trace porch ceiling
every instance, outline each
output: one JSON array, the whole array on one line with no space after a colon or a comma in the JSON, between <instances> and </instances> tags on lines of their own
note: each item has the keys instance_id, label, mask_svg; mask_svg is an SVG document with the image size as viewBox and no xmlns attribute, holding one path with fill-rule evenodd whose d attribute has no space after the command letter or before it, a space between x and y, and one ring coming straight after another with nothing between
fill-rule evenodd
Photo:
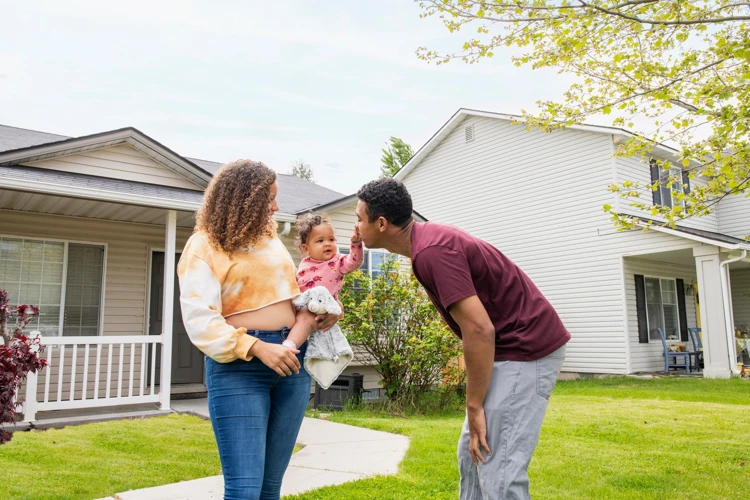
<instances>
[{"instance_id":1,"label":"porch ceiling","mask_svg":"<svg viewBox=\"0 0 750 500\"><path fill-rule=\"evenodd\" d=\"M68 197L54 195L7 190L0 190L0 210L8 210L98 219L147 224L164 225L165 213L164 209L125 204ZM193 228L194 222L194 212L177 211L177 227Z\"/></svg>"},{"instance_id":2,"label":"porch ceiling","mask_svg":"<svg viewBox=\"0 0 750 500\"><path fill-rule=\"evenodd\" d=\"M631 258L650 261L694 267L696 263L692 248L663 252L657 252L646 254L629 256L625 258ZM746 260L729 264L730 270L750 268L750 261ZM730 254L722 254L722 260L729 258Z\"/></svg>"}]
</instances>

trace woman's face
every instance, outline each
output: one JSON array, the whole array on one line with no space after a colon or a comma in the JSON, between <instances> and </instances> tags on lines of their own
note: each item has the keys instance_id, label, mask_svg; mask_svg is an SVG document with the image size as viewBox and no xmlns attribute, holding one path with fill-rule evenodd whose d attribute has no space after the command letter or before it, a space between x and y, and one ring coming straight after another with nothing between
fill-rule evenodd
<instances>
[{"instance_id":1,"label":"woman's face","mask_svg":"<svg viewBox=\"0 0 750 500\"><path fill-rule=\"evenodd\" d=\"M276 181L274 181L270 188L270 200L268 208L269 208L269 217L273 217L273 216L279 209L279 207L276 199L278 192L278 186Z\"/></svg>"}]
</instances>

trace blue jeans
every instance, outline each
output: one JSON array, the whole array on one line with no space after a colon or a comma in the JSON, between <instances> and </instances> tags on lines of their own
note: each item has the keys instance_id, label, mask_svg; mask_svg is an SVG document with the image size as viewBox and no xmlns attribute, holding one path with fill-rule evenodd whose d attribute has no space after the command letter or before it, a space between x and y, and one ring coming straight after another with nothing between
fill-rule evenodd
<instances>
[{"instance_id":1,"label":"blue jeans","mask_svg":"<svg viewBox=\"0 0 750 500\"><path fill-rule=\"evenodd\" d=\"M228 363L219 363L207 357L206 362L206 374L209 412L219 451L224 481L224 499L279 500L281 483L292 454L310 396L311 379L302 366L299 373L281 377L255 357L250 361L238 360ZM290 330L286 328L278 331L247 331L264 342L281 344ZM306 348L305 343L297 356L301 365Z\"/></svg>"}]
</instances>

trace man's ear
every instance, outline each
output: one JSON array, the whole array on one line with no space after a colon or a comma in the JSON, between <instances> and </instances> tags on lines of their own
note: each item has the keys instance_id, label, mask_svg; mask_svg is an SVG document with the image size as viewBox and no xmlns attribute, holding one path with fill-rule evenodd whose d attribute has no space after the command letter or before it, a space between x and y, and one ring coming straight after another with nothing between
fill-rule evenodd
<instances>
[{"instance_id":1,"label":"man's ear","mask_svg":"<svg viewBox=\"0 0 750 500\"><path fill-rule=\"evenodd\" d=\"M385 232L388 226L388 221L382 216L381 215L378 219L378 228L380 232Z\"/></svg>"}]
</instances>

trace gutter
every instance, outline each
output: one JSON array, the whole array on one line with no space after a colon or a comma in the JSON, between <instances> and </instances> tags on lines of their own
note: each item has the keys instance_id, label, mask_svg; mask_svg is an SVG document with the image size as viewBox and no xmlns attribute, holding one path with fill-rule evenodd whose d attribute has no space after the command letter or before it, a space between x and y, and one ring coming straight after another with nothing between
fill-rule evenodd
<instances>
[{"instance_id":1,"label":"gutter","mask_svg":"<svg viewBox=\"0 0 750 500\"><path fill-rule=\"evenodd\" d=\"M734 336L733 320L731 316L731 300L729 287L729 283L727 278L728 270L728 264L742 260L747 257L747 250L743 250L741 256L725 260L720 263L720 274L722 293L724 304L724 309L726 329L726 335L728 344L729 364L730 369L733 374L739 376L740 372L737 368L737 361L736 344Z\"/></svg>"}]
</instances>

